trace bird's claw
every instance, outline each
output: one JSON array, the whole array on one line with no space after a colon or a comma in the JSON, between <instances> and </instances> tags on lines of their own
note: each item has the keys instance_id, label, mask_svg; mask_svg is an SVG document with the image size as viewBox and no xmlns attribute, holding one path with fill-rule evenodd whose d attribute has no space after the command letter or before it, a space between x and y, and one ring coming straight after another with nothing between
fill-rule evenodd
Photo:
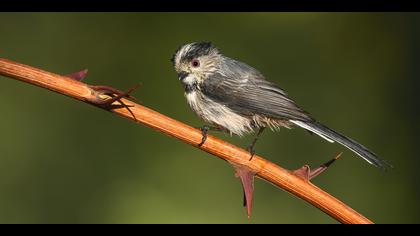
<instances>
[{"instance_id":1,"label":"bird's claw","mask_svg":"<svg viewBox=\"0 0 420 236\"><path fill-rule=\"evenodd\" d=\"M249 145L247 149L250 155L250 159L248 160L251 161L252 160L255 154L254 145Z\"/></svg>"},{"instance_id":2,"label":"bird's claw","mask_svg":"<svg viewBox=\"0 0 420 236\"><path fill-rule=\"evenodd\" d=\"M203 126L203 127L198 128L201 130L202 134L202 139L200 143L197 145L200 147L204 144L207 138L208 131L211 129L207 126Z\"/></svg>"},{"instance_id":3,"label":"bird's claw","mask_svg":"<svg viewBox=\"0 0 420 236\"><path fill-rule=\"evenodd\" d=\"M249 161L251 161L253 158L255 154L255 150L254 147L258 139L262 133L264 131L265 127L260 127L260 128L257 134L254 138L252 142L249 145L247 149L251 156L250 157Z\"/></svg>"}]
</instances>

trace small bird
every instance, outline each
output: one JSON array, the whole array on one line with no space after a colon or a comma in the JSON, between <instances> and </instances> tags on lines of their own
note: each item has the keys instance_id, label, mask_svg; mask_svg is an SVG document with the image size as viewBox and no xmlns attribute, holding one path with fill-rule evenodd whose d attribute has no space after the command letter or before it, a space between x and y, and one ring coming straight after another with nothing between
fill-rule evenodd
<instances>
[{"instance_id":1,"label":"small bird","mask_svg":"<svg viewBox=\"0 0 420 236\"><path fill-rule=\"evenodd\" d=\"M196 114L212 126L204 125L201 129L203 134L202 141L199 146L205 143L208 130L219 130L240 136L259 130L252 143L247 148L253 158L255 152L254 146L260 135L267 126L272 130L277 130L281 127L290 128L297 126L317 135L332 143L337 142L349 149L372 165L385 169L392 166L359 143L327 127L311 117L309 113L300 108L288 95L285 91L273 83L268 81L259 71L246 64L223 55L219 49L215 47L209 42L196 42L182 45L173 56L171 60L185 91L185 96L189 105Z\"/></svg>"}]
</instances>

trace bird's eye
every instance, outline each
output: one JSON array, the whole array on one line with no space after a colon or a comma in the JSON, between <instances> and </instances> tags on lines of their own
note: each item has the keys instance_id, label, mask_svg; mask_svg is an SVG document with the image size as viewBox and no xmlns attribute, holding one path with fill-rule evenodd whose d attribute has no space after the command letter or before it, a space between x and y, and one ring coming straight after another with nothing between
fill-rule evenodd
<instances>
[{"instance_id":1,"label":"bird's eye","mask_svg":"<svg viewBox=\"0 0 420 236\"><path fill-rule=\"evenodd\" d=\"M201 66L200 65L200 62L196 59L195 59L191 61L191 65L196 68L197 67Z\"/></svg>"}]
</instances>

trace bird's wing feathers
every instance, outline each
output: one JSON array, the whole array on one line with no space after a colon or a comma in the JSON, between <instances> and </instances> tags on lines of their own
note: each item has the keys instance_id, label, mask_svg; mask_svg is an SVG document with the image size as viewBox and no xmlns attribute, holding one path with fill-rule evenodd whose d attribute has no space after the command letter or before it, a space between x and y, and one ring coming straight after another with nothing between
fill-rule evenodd
<instances>
[{"instance_id":1,"label":"bird's wing feathers","mask_svg":"<svg viewBox=\"0 0 420 236\"><path fill-rule=\"evenodd\" d=\"M258 71L247 65L238 61L234 61L235 65L226 64L226 66L231 66L235 68L242 68L236 71L231 68L227 68L228 74L215 73L203 81L204 85L200 86L203 93L211 99L226 106L234 111L243 115L250 116L257 114L276 119L298 120L305 121L311 121L312 119L309 115L295 104L287 95L284 91L272 83L266 80Z\"/></svg>"}]
</instances>

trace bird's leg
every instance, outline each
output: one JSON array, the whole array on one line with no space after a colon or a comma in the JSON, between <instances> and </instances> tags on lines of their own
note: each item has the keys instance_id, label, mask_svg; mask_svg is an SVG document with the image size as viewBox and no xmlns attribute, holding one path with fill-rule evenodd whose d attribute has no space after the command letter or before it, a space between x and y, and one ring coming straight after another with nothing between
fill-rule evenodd
<instances>
[{"instance_id":1,"label":"bird's leg","mask_svg":"<svg viewBox=\"0 0 420 236\"><path fill-rule=\"evenodd\" d=\"M203 126L199 128L202 132L202 141L197 145L200 147L204 144L207 138L208 131L221 131L221 128L212 126L204 125Z\"/></svg>"},{"instance_id":2,"label":"bird's leg","mask_svg":"<svg viewBox=\"0 0 420 236\"><path fill-rule=\"evenodd\" d=\"M251 161L255 153L254 147L259 137L263 131L264 131L265 127L260 127L260 128L257 134L254 139L248 147L247 149L251 155L250 159L248 160Z\"/></svg>"}]
</instances>

